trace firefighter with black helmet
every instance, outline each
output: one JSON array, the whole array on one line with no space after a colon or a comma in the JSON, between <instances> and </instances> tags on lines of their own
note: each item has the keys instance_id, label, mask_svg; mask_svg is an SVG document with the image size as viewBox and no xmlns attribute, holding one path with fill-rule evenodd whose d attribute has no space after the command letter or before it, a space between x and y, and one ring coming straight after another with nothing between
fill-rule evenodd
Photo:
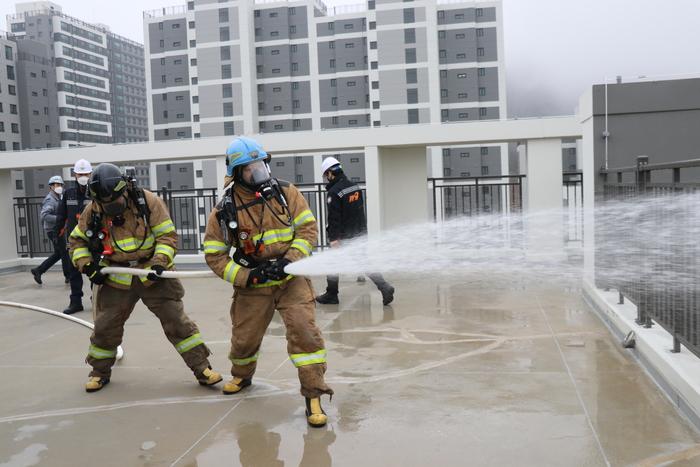
<instances>
[{"instance_id":1,"label":"firefighter with black helmet","mask_svg":"<svg viewBox=\"0 0 700 467\"><path fill-rule=\"evenodd\" d=\"M209 216L203 245L207 263L218 276L234 285L234 298L230 311L233 329L230 354L232 379L223 386L224 394L235 394L250 385L255 372L262 340L276 309L280 314L287 330L287 349L291 361L297 369L301 387L301 394L305 397L307 422L316 428L326 424L327 417L321 406L320 396L334 393L325 382L326 352L324 341L315 322L315 307L313 287L307 278L288 275L284 269L289 263L309 256L318 236L316 220L302 194L291 184L271 177L267 154L255 140L239 136L227 148L227 170L225 195Z\"/></svg>"},{"instance_id":2,"label":"firefighter with black helmet","mask_svg":"<svg viewBox=\"0 0 700 467\"><path fill-rule=\"evenodd\" d=\"M115 362L117 346L121 345L125 322L140 299L158 318L168 339L177 350L200 384L213 385L222 380L221 375L211 369L208 359L210 352L203 340L195 323L185 314L182 299L185 291L179 280L161 278L162 272L172 268L176 251L177 233L164 202L150 192L136 187L133 181L128 180L115 165L106 163L98 166L90 177L89 188L92 202L86 206L77 225L70 235L70 252L73 264L99 288L95 292L95 324L86 362L93 367L85 387L87 393L99 390L110 381L112 367ZM101 271L106 265L148 269L152 271L147 277L139 277L128 274L106 274Z\"/></svg>"}]
</instances>

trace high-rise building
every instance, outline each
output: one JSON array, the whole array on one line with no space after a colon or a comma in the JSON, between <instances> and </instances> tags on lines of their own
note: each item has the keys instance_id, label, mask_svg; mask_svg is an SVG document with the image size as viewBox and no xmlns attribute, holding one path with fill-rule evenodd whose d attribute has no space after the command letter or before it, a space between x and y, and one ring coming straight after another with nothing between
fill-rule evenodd
<instances>
[{"instance_id":1,"label":"high-rise building","mask_svg":"<svg viewBox=\"0 0 700 467\"><path fill-rule=\"evenodd\" d=\"M366 4L329 9L319 0L259 0L254 2L239 0L193 0L184 5L144 12L144 25L150 137L155 140L262 133L494 119L506 117L501 1L428 1L370 0ZM433 176L489 173L497 176L507 164L507 145L484 148L469 148L479 154L479 163L473 168L446 166ZM296 183L319 181L321 175L313 173L313 157L273 161L272 168ZM362 161L362 155L346 154L348 159ZM461 153L463 148L447 148L449 152ZM364 177L363 167L353 177ZM442 165L452 160L442 159L436 151Z\"/></svg>"},{"instance_id":2,"label":"high-rise building","mask_svg":"<svg viewBox=\"0 0 700 467\"><path fill-rule=\"evenodd\" d=\"M17 61L18 57L16 44L7 38L3 32L0 36L0 151L8 151L19 150L21 145L21 138L19 104Z\"/></svg>"},{"instance_id":3,"label":"high-rise building","mask_svg":"<svg viewBox=\"0 0 700 467\"><path fill-rule=\"evenodd\" d=\"M151 138L157 140L266 132L293 131L493 119L505 116L505 88L500 1L455 2L372 0L359 7L344 7L330 11L318 0L255 2L232 0L216 2L196 0L182 6L144 12L144 23Z\"/></svg>"},{"instance_id":4,"label":"high-rise building","mask_svg":"<svg viewBox=\"0 0 700 467\"><path fill-rule=\"evenodd\" d=\"M26 88L20 103L23 120L23 149L90 144L100 144L144 141L148 140L143 45L112 33L103 25L87 23L62 12L60 5L47 1L16 3L16 14L8 15L7 20L12 39L16 42L20 57L20 62L24 61L23 73L19 78Z\"/></svg>"}]
</instances>

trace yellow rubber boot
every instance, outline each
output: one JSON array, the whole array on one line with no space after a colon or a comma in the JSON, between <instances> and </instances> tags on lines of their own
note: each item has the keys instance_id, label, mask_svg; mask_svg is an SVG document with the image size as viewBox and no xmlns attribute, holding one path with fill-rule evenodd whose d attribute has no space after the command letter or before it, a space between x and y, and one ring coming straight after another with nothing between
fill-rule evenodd
<instances>
[{"instance_id":1,"label":"yellow rubber boot","mask_svg":"<svg viewBox=\"0 0 700 467\"><path fill-rule=\"evenodd\" d=\"M205 369L201 373L197 373L196 377L199 384L205 386L209 386L214 385L218 383L223 379L220 373L213 370L210 367Z\"/></svg>"},{"instance_id":2,"label":"yellow rubber boot","mask_svg":"<svg viewBox=\"0 0 700 467\"><path fill-rule=\"evenodd\" d=\"M315 427L322 427L326 425L328 418L321 406L320 399L321 398L318 397L314 398L306 398L306 411L307 421L310 426Z\"/></svg>"},{"instance_id":3,"label":"yellow rubber boot","mask_svg":"<svg viewBox=\"0 0 700 467\"><path fill-rule=\"evenodd\" d=\"M228 395L237 393L246 387L251 385L251 379L249 378L245 379L237 377L233 377L232 379L224 384L222 391L223 393Z\"/></svg>"},{"instance_id":4,"label":"yellow rubber boot","mask_svg":"<svg viewBox=\"0 0 700 467\"><path fill-rule=\"evenodd\" d=\"M91 376L85 384L85 388L86 392L94 392L98 391L108 384L110 380L107 378L99 377L95 376Z\"/></svg>"}]
</instances>

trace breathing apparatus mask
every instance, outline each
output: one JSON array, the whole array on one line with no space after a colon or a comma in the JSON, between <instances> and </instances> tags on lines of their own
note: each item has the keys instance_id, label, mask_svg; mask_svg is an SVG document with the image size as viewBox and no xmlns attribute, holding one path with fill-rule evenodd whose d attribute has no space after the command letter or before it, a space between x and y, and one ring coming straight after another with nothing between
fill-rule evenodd
<instances>
[{"instance_id":1,"label":"breathing apparatus mask","mask_svg":"<svg viewBox=\"0 0 700 467\"><path fill-rule=\"evenodd\" d=\"M126 210L128 201L125 196L121 196L113 201L106 203L100 203L103 210L106 215L111 217L113 225L120 226L124 224L125 220L123 215Z\"/></svg>"},{"instance_id":2,"label":"breathing apparatus mask","mask_svg":"<svg viewBox=\"0 0 700 467\"><path fill-rule=\"evenodd\" d=\"M235 180L253 191L259 193L267 200L277 197L279 192L279 186L276 180L272 176L266 159L258 160L244 166L237 168Z\"/></svg>"}]
</instances>

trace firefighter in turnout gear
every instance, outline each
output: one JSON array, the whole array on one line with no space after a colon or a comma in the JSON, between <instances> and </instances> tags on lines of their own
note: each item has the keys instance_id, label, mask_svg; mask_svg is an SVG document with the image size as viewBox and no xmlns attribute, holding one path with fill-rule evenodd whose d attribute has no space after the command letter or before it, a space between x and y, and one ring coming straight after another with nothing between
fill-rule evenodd
<instances>
[{"instance_id":1,"label":"firefighter in turnout gear","mask_svg":"<svg viewBox=\"0 0 700 467\"><path fill-rule=\"evenodd\" d=\"M341 245L341 241L365 235L367 230L363 194L361 188L346 177L339 161L331 156L322 161L321 171L326 183L328 209L327 234L331 248L336 248ZM339 282L339 275L327 276L327 289L325 293L315 298L320 304L338 304ZM382 295L383 306L389 305L394 299L394 287L384 280L383 275L376 273L367 276L373 281Z\"/></svg>"},{"instance_id":2,"label":"firefighter in turnout gear","mask_svg":"<svg viewBox=\"0 0 700 467\"><path fill-rule=\"evenodd\" d=\"M320 395L334 393L323 380L326 369L326 352L323 339L315 321L315 305L312 284L307 278L288 275L283 268L290 263L308 257L317 238L317 223L303 195L291 184L271 178L268 162L270 157L255 140L240 137L234 140L227 149L227 171L225 195L209 216L203 245L207 263L218 276L234 285L234 298L230 311L232 323L232 342L230 354L232 379L223 388L224 394L233 394L250 385L256 366L263 336L272 319L274 312L278 310L286 327L287 347L291 362L296 366L301 386L301 394L305 397L307 421L311 426L324 426L328 420L320 405Z\"/></svg>"},{"instance_id":3,"label":"firefighter in turnout gear","mask_svg":"<svg viewBox=\"0 0 700 467\"><path fill-rule=\"evenodd\" d=\"M93 201L87 205L70 236L70 252L73 264L95 284L95 321L87 361L93 368L85 388L89 393L99 390L110 381L111 369L115 361L117 347L121 344L125 324L139 299L155 314L160 321L166 336L202 385L213 385L222 380L221 375L211 369L208 359L210 353L203 340L195 323L185 314L182 301L184 290L179 280L159 277L162 272L172 268L176 251L177 233L164 203L151 192L137 188L134 180L127 179L114 164L100 164L90 178L89 189ZM146 278L124 274L105 274L100 271L107 266L116 266L148 269L153 271Z\"/></svg>"}]
</instances>

